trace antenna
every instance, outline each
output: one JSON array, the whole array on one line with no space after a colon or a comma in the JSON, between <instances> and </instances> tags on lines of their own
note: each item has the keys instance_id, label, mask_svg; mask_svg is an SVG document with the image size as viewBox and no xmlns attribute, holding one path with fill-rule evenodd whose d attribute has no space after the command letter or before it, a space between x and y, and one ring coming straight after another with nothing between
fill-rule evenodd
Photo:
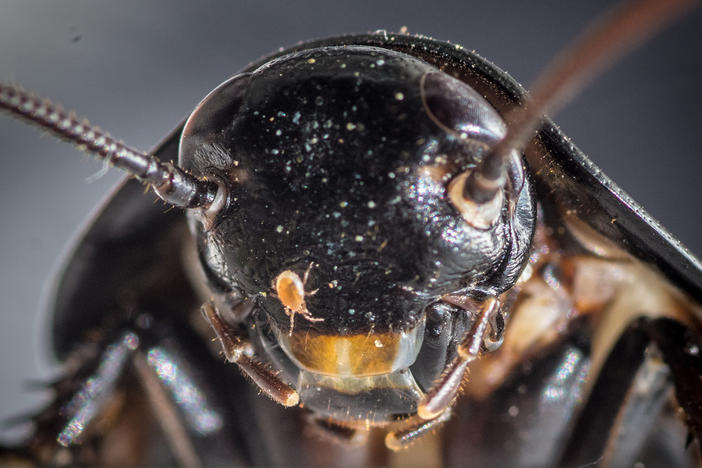
<instances>
[{"instance_id":1,"label":"antenna","mask_svg":"<svg viewBox=\"0 0 702 468\"><path fill-rule=\"evenodd\" d=\"M691 7L697 0L634 0L621 5L587 29L576 42L559 54L536 82L523 107L516 107L505 116L509 126L506 136L496 144L476 168L469 173L463 188L463 197L476 204L487 204L501 194L506 180L506 166L510 153L514 150L522 151L540 125L546 112L554 112L587 85L589 81L617 58L625 53Z\"/></svg>"},{"instance_id":2,"label":"antenna","mask_svg":"<svg viewBox=\"0 0 702 468\"><path fill-rule=\"evenodd\" d=\"M84 119L79 119L71 113L67 113L48 100L42 99L8 84L0 83L0 108L35 125L44 129L59 138L75 145L81 150L91 154L127 172L146 184L152 186L157 195L168 204L178 207L207 209L222 197L217 196L220 189L217 183L195 177L170 162L162 162L152 155L135 150L116 140Z\"/></svg>"}]
</instances>

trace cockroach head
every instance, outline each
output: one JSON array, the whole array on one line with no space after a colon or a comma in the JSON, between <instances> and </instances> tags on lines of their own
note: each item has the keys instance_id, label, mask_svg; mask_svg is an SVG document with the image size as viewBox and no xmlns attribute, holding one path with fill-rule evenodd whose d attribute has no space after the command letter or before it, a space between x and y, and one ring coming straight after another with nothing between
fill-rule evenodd
<instances>
[{"instance_id":1,"label":"cockroach head","mask_svg":"<svg viewBox=\"0 0 702 468\"><path fill-rule=\"evenodd\" d=\"M320 332L353 333L377 329L408 329L422 319L424 309L443 295L465 290L500 291L513 285L530 245L534 224L534 202L521 156L510 156L503 195L492 204L477 205L463 197L465 180L484 154L505 134L505 124L493 108L474 89L413 56L373 47L349 46L304 50L273 60L253 72L234 76L207 96L187 121L180 145L180 165L198 177L212 178L226 184L229 198L210 226L194 223L204 269L214 279L258 302L280 328L310 327ZM301 317L295 326L289 318L297 313Z\"/></svg>"}]
</instances>

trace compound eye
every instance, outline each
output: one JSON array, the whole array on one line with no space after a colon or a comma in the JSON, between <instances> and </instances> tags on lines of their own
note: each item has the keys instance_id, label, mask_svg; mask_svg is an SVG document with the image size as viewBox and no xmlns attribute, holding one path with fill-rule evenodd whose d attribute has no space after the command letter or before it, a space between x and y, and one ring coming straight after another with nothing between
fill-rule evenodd
<instances>
[{"instance_id":1,"label":"compound eye","mask_svg":"<svg viewBox=\"0 0 702 468\"><path fill-rule=\"evenodd\" d=\"M483 230L487 230L493 227L500 218L504 199L504 191L500 190L492 199L483 203L478 203L464 196L464 191L466 182L471 171L465 171L457 176L449 183L447 192L450 203L456 208L466 222L471 226L477 229Z\"/></svg>"},{"instance_id":2,"label":"compound eye","mask_svg":"<svg viewBox=\"0 0 702 468\"><path fill-rule=\"evenodd\" d=\"M422 77L421 87L424 110L434 123L450 135L457 137L462 142L464 151L469 154L471 163L478 164L482 155L498 142L506 134L506 126L499 114L478 92L459 80L441 72L429 72ZM471 171L466 171L455 177L448 185L448 196L450 203L454 206L469 225L476 229L487 230L494 226L500 218L504 200L502 190L489 200L472 200L465 195L465 185Z\"/></svg>"},{"instance_id":3,"label":"compound eye","mask_svg":"<svg viewBox=\"0 0 702 468\"><path fill-rule=\"evenodd\" d=\"M187 120L183 130L181 148L183 148L183 139L198 138L198 142L205 141L230 123L240 108L251 78L251 73L242 73L233 77L221 84L207 95L198 105Z\"/></svg>"},{"instance_id":4,"label":"compound eye","mask_svg":"<svg viewBox=\"0 0 702 468\"><path fill-rule=\"evenodd\" d=\"M226 142L222 140L222 133L232 122L236 117L242 106L250 81L250 74L239 74L220 85L201 101L186 121L182 132L178 150L180 167L200 177L213 173L226 173L234 163Z\"/></svg>"},{"instance_id":5,"label":"compound eye","mask_svg":"<svg viewBox=\"0 0 702 468\"><path fill-rule=\"evenodd\" d=\"M450 134L455 135L464 140L483 143L489 146L500 140L506 132L506 126L497 112L480 94L466 84L442 72L430 72L423 75L421 83L421 93L425 112L438 127Z\"/></svg>"}]
</instances>

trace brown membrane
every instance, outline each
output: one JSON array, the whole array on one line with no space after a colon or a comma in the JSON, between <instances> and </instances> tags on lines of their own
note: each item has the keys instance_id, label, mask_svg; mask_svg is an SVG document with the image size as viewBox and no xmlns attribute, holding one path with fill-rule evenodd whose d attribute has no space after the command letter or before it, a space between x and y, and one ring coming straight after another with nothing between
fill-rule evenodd
<instances>
[{"instance_id":1,"label":"brown membrane","mask_svg":"<svg viewBox=\"0 0 702 468\"><path fill-rule=\"evenodd\" d=\"M305 368L313 372L330 375L363 376L385 374L393 372L401 347L402 333L396 332L361 334L346 336L322 335L309 330L293 332L288 338L289 350L296 360Z\"/></svg>"}]
</instances>

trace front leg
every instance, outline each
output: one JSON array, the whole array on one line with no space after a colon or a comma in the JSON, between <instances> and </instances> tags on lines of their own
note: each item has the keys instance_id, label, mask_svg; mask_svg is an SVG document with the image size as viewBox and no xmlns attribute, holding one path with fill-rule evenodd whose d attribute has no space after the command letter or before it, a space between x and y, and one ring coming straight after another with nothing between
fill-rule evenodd
<instances>
[{"instance_id":1,"label":"front leg","mask_svg":"<svg viewBox=\"0 0 702 468\"><path fill-rule=\"evenodd\" d=\"M209 323L216 334L227 360L238 365L242 372L252 380L260 389L266 395L276 402L286 407L295 406L299 403L299 395L296 390L280 379L278 374L272 370L265 364L253 357L253 349L244 331L233 327L224 320L212 303L205 303L201 310L204 317Z\"/></svg>"},{"instance_id":2,"label":"front leg","mask_svg":"<svg viewBox=\"0 0 702 468\"><path fill-rule=\"evenodd\" d=\"M407 447L423 435L432 431L450 419L452 406L457 398L469 364L478 358L483 350L493 351L498 348L502 341L502 327L496 326L498 316L502 322L501 312L501 304L498 298L493 296L488 296L481 304L470 328L462 337L456 348L456 355L420 402L418 406L416 418L408 418L404 424L398 429L388 433L385 440L386 447L392 450L399 450Z\"/></svg>"}]
</instances>

